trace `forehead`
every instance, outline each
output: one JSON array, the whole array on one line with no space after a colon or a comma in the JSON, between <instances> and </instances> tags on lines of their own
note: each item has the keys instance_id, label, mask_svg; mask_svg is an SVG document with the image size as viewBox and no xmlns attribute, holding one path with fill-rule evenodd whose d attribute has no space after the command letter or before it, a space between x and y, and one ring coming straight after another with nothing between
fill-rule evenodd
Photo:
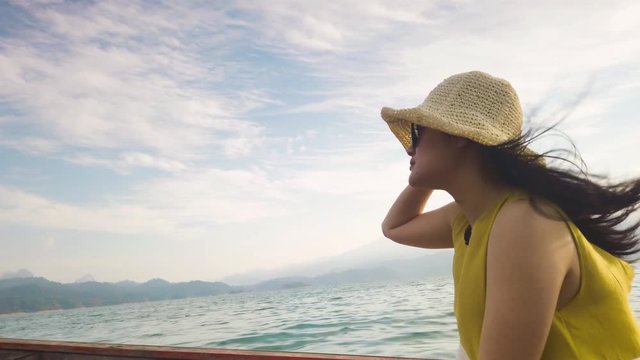
<instances>
[{"instance_id":1,"label":"forehead","mask_svg":"<svg viewBox=\"0 0 640 360\"><path fill-rule=\"evenodd\" d=\"M420 137L427 137L433 139L437 138L440 139L451 138L453 135L450 134L440 130L430 127L424 126L420 126Z\"/></svg>"},{"instance_id":2,"label":"forehead","mask_svg":"<svg viewBox=\"0 0 640 360\"><path fill-rule=\"evenodd\" d=\"M412 124L413 127L422 131L423 133L429 131L427 132L431 132L444 133L440 131L433 128L418 124Z\"/></svg>"}]
</instances>

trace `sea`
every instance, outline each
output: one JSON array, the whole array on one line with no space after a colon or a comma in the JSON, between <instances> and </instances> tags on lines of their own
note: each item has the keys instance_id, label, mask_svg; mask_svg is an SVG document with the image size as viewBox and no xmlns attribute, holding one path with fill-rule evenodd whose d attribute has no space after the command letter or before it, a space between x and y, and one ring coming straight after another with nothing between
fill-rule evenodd
<instances>
[{"instance_id":1,"label":"sea","mask_svg":"<svg viewBox=\"0 0 640 360\"><path fill-rule=\"evenodd\" d=\"M416 281L375 282L334 286L314 286L272 291L227 294L205 297L31 313L0 316L0 337L126 344L134 344L257 350L309 352L313 353L413 357L435 359L455 359L459 342L453 310L453 281L451 277L439 277ZM636 276L630 298L636 317L640 319L640 280Z\"/></svg>"}]
</instances>

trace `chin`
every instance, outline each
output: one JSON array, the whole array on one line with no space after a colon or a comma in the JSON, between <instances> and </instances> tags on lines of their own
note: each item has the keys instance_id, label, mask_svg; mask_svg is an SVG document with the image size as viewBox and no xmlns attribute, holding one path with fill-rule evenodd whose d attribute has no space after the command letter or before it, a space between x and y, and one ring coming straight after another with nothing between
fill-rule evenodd
<instances>
[{"instance_id":1,"label":"chin","mask_svg":"<svg viewBox=\"0 0 640 360\"><path fill-rule=\"evenodd\" d=\"M408 181L411 186L415 188L428 188L429 184L425 181L419 177L412 173L409 177Z\"/></svg>"},{"instance_id":2,"label":"chin","mask_svg":"<svg viewBox=\"0 0 640 360\"><path fill-rule=\"evenodd\" d=\"M437 181L434 181L436 177L423 174L419 175L415 173L411 173L408 181L409 185L415 188L436 189L442 189L442 184Z\"/></svg>"}]
</instances>

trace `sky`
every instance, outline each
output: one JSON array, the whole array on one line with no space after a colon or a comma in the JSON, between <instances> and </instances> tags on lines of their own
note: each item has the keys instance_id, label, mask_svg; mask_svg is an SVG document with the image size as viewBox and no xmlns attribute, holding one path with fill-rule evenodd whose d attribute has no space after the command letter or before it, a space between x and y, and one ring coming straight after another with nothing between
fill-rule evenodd
<instances>
[{"instance_id":1,"label":"sky","mask_svg":"<svg viewBox=\"0 0 640 360\"><path fill-rule=\"evenodd\" d=\"M526 116L525 126L543 126L564 118L559 128L575 143L590 171L619 179L640 175L637 146L640 127L640 1L594 1L373 1L0 1L0 274L24 268L54 281L71 282L89 273L98 281L166 279L170 281L211 280L254 269L270 269L339 254L382 238L380 224L392 202L407 184L410 160L379 115L381 106L401 108L419 105L433 87L451 74L478 69L509 80L518 93ZM535 150L571 146L558 135L532 144ZM426 207L429 211L453 200L446 192L436 191Z\"/></svg>"}]
</instances>

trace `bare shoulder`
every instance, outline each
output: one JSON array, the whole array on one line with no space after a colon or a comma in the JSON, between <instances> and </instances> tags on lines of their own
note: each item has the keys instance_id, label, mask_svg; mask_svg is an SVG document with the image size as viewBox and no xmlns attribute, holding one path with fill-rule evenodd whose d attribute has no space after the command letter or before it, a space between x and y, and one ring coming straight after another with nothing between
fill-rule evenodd
<instances>
[{"instance_id":1,"label":"bare shoulder","mask_svg":"<svg viewBox=\"0 0 640 360\"><path fill-rule=\"evenodd\" d=\"M508 251L510 256L520 253L530 259L534 256L540 256L539 261L558 261L567 265L575 252L572 235L566 223L554 207L548 202L538 202L538 210L526 199L512 201L505 204L495 219L491 234L491 242L495 250L503 252ZM503 256L508 254L499 254Z\"/></svg>"},{"instance_id":2,"label":"bare shoulder","mask_svg":"<svg viewBox=\"0 0 640 360\"><path fill-rule=\"evenodd\" d=\"M506 203L498 214L493 227L506 227L519 233L533 231L537 233L543 232L547 234L556 233L569 233L567 226L560 213L548 202L539 200L537 204L537 208L527 199L520 199Z\"/></svg>"}]
</instances>

